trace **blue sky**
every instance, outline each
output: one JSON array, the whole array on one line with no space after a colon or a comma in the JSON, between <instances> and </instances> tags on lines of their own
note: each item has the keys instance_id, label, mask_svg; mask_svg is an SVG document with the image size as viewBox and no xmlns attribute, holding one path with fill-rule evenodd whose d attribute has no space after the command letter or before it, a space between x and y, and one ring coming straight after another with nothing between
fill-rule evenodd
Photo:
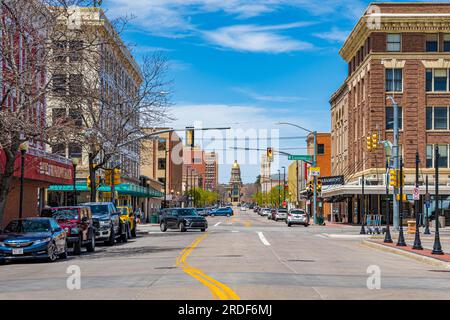
<instances>
[{"instance_id":1,"label":"blue sky","mask_svg":"<svg viewBox=\"0 0 450 320\"><path fill-rule=\"evenodd\" d=\"M133 45L133 51L138 61L142 55L162 50L170 61L171 68L169 77L174 80L172 113L176 120L167 124L176 128L191 125L200 120L205 127L218 126L229 126L233 128L278 129L281 137L302 136L306 133L294 128L275 125L276 121L288 121L319 131L330 131L329 98L346 77L347 66L338 53L342 43L369 4L369 1L324 0L320 1L298 0L110 0L103 3L110 18L126 15L134 16L123 35L126 42ZM254 182L261 169L257 163L241 165L244 182ZM303 154L305 150L292 150L288 148L305 147L304 139L294 140L280 140L278 147L292 153ZM229 178L230 162L220 166L220 182L227 182ZM290 163L283 156L274 166L272 172ZM208 143L203 140L205 150L210 150Z\"/></svg>"}]
</instances>

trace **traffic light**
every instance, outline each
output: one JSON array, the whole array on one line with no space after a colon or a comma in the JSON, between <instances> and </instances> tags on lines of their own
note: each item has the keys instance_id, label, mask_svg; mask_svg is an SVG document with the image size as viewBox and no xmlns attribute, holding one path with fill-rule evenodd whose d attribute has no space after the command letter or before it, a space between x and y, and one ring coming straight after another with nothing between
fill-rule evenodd
<instances>
[{"instance_id":1,"label":"traffic light","mask_svg":"<svg viewBox=\"0 0 450 320\"><path fill-rule=\"evenodd\" d=\"M317 192L319 192L319 194L322 190L322 182L320 178L318 179L317 180Z\"/></svg>"},{"instance_id":2,"label":"traffic light","mask_svg":"<svg viewBox=\"0 0 450 320\"><path fill-rule=\"evenodd\" d=\"M395 187L395 188L398 187L397 175L397 171L395 169L391 169L389 173L390 175L390 186Z\"/></svg>"},{"instance_id":3,"label":"traffic light","mask_svg":"<svg viewBox=\"0 0 450 320\"><path fill-rule=\"evenodd\" d=\"M307 185L307 188L308 192L312 192L314 187L313 181L309 181Z\"/></svg>"},{"instance_id":4,"label":"traffic light","mask_svg":"<svg viewBox=\"0 0 450 320\"><path fill-rule=\"evenodd\" d=\"M107 169L106 171L105 169L105 184L109 186L112 184L111 173L112 175L112 170Z\"/></svg>"},{"instance_id":5,"label":"traffic light","mask_svg":"<svg viewBox=\"0 0 450 320\"><path fill-rule=\"evenodd\" d=\"M114 185L118 185L121 184L121 170L116 168L115 170L114 168L114 177L113 181Z\"/></svg>"},{"instance_id":6,"label":"traffic light","mask_svg":"<svg viewBox=\"0 0 450 320\"><path fill-rule=\"evenodd\" d=\"M87 183L86 183L88 188L92 187L91 186L91 180L89 175L87 178Z\"/></svg>"},{"instance_id":7,"label":"traffic light","mask_svg":"<svg viewBox=\"0 0 450 320\"><path fill-rule=\"evenodd\" d=\"M195 139L194 134L194 128L192 127L187 127L186 130L186 146L193 148L195 144L194 139Z\"/></svg>"},{"instance_id":8,"label":"traffic light","mask_svg":"<svg viewBox=\"0 0 450 320\"><path fill-rule=\"evenodd\" d=\"M379 138L378 133L374 133L372 136L372 150L377 149L378 147L379 142Z\"/></svg>"},{"instance_id":9,"label":"traffic light","mask_svg":"<svg viewBox=\"0 0 450 320\"><path fill-rule=\"evenodd\" d=\"M406 202L407 200L407 195L405 194L403 194L403 202ZM400 194L398 194L396 195L397 201L400 201Z\"/></svg>"},{"instance_id":10,"label":"traffic light","mask_svg":"<svg viewBox=\"0 0 450 320\"><path fill-rule=\"evenodd\" d=\"M366 137L367 141L367 149L370 153L371 152L373 148L372 139L371 135L370 135Z\"/></svg>"},{"instance_id":11,"label":"traffic light","mask_svg":"<svg viewBox=\"0 0 450 320\"><path fill-rule=\"evenodd\" d=\"M273 149L271 148L267 148L267 158L269 159L273 158Z\"/></svg>"}]
</instances>

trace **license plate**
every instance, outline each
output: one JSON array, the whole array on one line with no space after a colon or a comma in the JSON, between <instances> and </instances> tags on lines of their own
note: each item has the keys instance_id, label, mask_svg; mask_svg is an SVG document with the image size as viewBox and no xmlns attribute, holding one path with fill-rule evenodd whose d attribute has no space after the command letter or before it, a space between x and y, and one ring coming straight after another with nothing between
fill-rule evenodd
<instances>
[{"instance_id":1,"label":"license plate","mask_svg":"<svg viewBox=\"0 0 450 320\"><path fill-rule=\"evenodd\" d=\"M23 255L23 249L21 248L17 249L13 249L12 253L14 254L12 255Z\"/></svg>"}]
</instances>

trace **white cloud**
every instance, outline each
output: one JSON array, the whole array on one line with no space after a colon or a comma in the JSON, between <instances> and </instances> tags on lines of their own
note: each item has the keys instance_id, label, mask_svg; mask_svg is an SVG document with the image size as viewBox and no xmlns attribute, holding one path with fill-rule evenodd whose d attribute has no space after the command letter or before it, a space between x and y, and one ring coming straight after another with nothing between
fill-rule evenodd
<instances>
[{"instance_id":1,"label":"white cloud","mask_svg":"<svg viewBox=\"0 0 450 320\"><path fill-rule=\"evenodd\" d=\"M290 103L306 100L305 98L294 96L287 96L260 94L251 90L244 88L233 88L234 91L241 93L257 101L268 102Z\"/></svg>"},{"instance_id":2,"label":"white cloud","mask_svg":"<svg viewBox=\"0 0 450 320\"><path fill-rule=\"evenodd\" d=\"M276 31L299 27L306 24L294 24L267 26L247 25L237 25L225 27L210 31L204 31L203 34L208 41L222 48L231 49L239 51L273 53L281 53L299 51L309 50L314 47L311 43L300 41L276 32Z\"/></svg>"},{"instance_id":3,"label":"white cloud","mask_svg":"<svg viewBox=\"0 0 450 320\"><path fill-rule=\"evenodd\" d=\"M327 32L313 34L317 37L328 41L335 42L344 42L350 33L349 31L340 30L336 28L332 28L332 30Z\"/></svg>"}]
</instances>

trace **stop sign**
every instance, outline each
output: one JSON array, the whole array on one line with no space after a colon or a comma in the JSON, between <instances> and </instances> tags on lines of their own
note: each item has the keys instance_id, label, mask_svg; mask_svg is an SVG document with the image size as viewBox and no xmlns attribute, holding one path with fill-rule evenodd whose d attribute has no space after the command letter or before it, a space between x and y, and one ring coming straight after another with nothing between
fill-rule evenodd
<instances>
[{"instance_id":1,"label":"stop sign","mask_svg":"<svg viewBox=\"0 0 450 320\"><path fill-rule=\"evenodd\" d=\"M286 207L287 206L287 202L285 201L283 201L283 207Z\"/></svg>"}]
</instances>

